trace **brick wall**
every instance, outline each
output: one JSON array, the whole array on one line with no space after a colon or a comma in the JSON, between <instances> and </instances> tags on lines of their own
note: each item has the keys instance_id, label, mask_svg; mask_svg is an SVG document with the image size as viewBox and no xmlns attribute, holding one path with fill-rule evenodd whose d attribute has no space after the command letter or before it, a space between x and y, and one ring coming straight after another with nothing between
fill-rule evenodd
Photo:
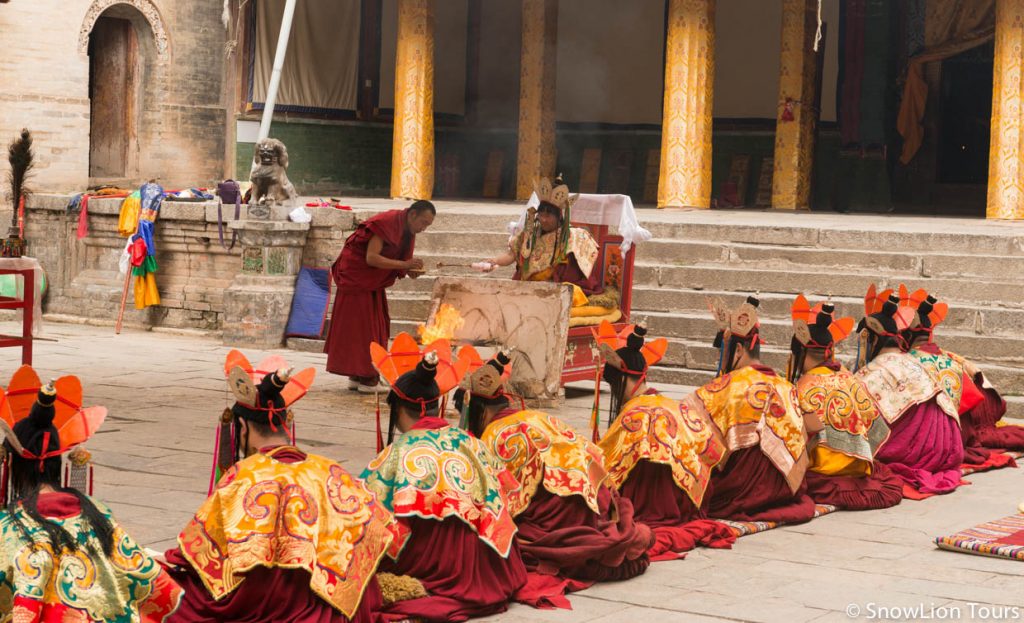
<instances>
[{"instance_id":1,"label":"brick wall","mask_svg":"<svg viewBox=\"0 0 1024 623\"><path fill-rule=\"evenodd\" d=\"M224 48L227 34L220 20L221 3L207 0L151 0L163 21L169 45L166 60L159 61L151 32L141 13L122 3L111 9L116 17L130 18L141 34L140 51L146 59L140 106L138 147L130 157L137 163L129 172L134 181L157 177L167 186L206 185L223 176L226 115L224 100ZM37 163L32 185L37 191L70 191L83 189L89 182L89 57L79 50L79 34L93 0L34 0L10 5L0 12L0 119L0 140L5 146L23 126L35 134ZM6 172L6 162L1 162L0 172Z\"/></svg>"}]
</instances>

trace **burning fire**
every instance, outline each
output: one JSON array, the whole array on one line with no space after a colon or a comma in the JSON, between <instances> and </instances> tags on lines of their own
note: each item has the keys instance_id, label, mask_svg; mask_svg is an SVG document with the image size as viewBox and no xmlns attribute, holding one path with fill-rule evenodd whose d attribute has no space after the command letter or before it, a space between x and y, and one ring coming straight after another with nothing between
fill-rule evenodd
<instances>
[{"instance_id":1,"label":"burning fire","mask_svg":"<svg viewBox=\"0 0 1024 623\"><path fill-rule=\"evenodd\" d=\"M422 345L428 345L439 339L452 339L457 331L464 325L464 320L456 308L449 304L442 304L434 316L434 321L430 325L420 324L417 330Z\"/></svg>"}]
</instances>

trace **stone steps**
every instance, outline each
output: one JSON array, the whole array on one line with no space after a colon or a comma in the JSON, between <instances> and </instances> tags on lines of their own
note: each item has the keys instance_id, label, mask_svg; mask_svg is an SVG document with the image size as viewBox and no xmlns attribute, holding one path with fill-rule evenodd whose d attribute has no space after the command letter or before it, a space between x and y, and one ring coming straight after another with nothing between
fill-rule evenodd
<instances>
[{"instance_id":1,"label":"stone steps","mask_svg":"<svg viewBox=\"0 0 1024 623\"><path fill-rule=\"evenodd\" d=\"M831 249L808 246L738 243L681 239L677 240L655 240L644 243L640 264L701 267L726 266L803 272L812 267L829 267L872 272L880 265L887 267L887 276L914 279L973 277L988 278L995 275L1024 284L1024 256L974 255L968 256L943 252L907 252ZM429 230L417 237L417 255L427 256L490 257L502 252L509 236L502 231L492 232L475 232L470 236L466 232ZM471 250L479 250L479 254L472 254Z\"/></svg>"},{"instance_id":2,"label":"stone steps","mask_svg":"<svg viewBox=\"0 0 1024 623\"><path fill-rule=\"evenodd\" d=\"M1024 231L1017 227L981 227L971 221L946 220L893 227L884 219L845 222L818 227L813 219L779 218L780 226L767 215L750 214L740 223L736 214L715 214L701 222L679 222L651 217L657 214L641 210L638 216L655 238L641 245L634 273L633 317L647 317L654 335L667 337L671 343L665 359L651 373L655 382L688 385L706 383L718 364L718 351L710 345L716 329L707 310L706 297L720 297L735 307L750 293L760 293L765 362L781 370L786 366L791 329L789 308L796 292L803 292L815 302L830 296L841 314L859 319L863 312L862 296L870 283L891 288L904 281L912 290L923 286L951 304L951 312L936 337L944 347L977 361L1008 398L1013 412L1024 416L1024 368L1024 300L1018 295L1024 285ZM401 280L389 294L393 331L412 330L427 317L434 274L509 278L511 267L483 276L467 264L499 254L507 244L506 224L518 216L518 206L482 206L480 214L439 212L433 228L417 237L417 254L432 272L416 280ZM840 357L850 366L856 353L855 337L843 344ZM437 267L438 262L463 265ZM357 219L373 212L357 212Z\"/></svg>"}]
</instances>

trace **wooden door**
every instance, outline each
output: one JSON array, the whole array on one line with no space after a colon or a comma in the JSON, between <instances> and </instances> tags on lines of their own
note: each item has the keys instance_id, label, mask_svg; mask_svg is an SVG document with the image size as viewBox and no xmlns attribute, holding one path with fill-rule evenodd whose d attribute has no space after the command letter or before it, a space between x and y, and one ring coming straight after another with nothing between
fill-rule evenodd
<instances>
[{"instance_id":1,"label":"wooden door","mask_svg":"<svg viewBox=\"0 0 1024 623\"><path fill-rule=\"evenodd\" d=\"M127 20L105 17L101 17L97 21L90 36L89 50L90 60L90 77L89 90L91 114L90 131L90 178L118 178L127 176L129 145L134 135L131 120L134 114L134 101L137 54L137 42L132 24Z\"/></svg>"}]
</instances>

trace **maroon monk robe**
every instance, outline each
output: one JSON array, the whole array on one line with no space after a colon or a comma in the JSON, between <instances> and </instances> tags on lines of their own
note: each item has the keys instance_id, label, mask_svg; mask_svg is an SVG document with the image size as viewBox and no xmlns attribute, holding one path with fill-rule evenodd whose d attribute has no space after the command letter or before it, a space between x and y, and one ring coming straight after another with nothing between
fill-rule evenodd
<instances>
[{"instance_id":1,"label":"maroon monk robe","mask_svg":"<svg viewBox=\"0 0 1024 623\"><path fill-rule=\"evenodd\" d=\"M911 408L891 426L891 435L875 455L876 462L884 462L896 474L914 489L921 493L942 494L955 490L961 483L961 467L964 457L963 443L959 427L954 419L950 417L937 405L936 398L931 399Z\"/></svg>"},{"instance_id":2,"label":"maroon monk robe","mask_svg":"<svg viewBox=\"0 0 1024 623\"><path fill-rule=\"evenodd\" d=\"M387 346L390 336L390 320L385 290L398 279L405 276L405 272L371 267L366 262L367 247L373 235L383 240L382 257L405 262L413 257L415 238L407 229L408 209L383 212L367 219L348 237L340 254L332 266L332 276L337 289L329 330L324 351L328 356L326 367L328 372L348 376L370 386L377 383L378 375L370 360L369 346L372 341Z\"/></svg>"},{"instance_id":3,"label":"maroon monk robe","mask_svg":"<svg viewBox=\"0 0 1024 623\"><path fill-rule=\"evenodd\" d=\"M518 590L527 583L527 574L517 543L513 543L507 558L503 558L458 517L449 517L442 521L417 517L400 517L401 521L411 529L411 533L396 562L386 557L379 568L383 572L411 576L419 580L430 596L397 602L379 609L385 621L396 621L411 618L429 622L454 622L504 612ZM450 425L444 419L428 416L419 419L412 429L436 429Z\"/></svg>"},{"instance_id":4,"label":"maroon monk robe","mask_svg":"<svg viewBox=\"0 0 1024 623\"><path fill-rule=\"evenodd\" d=\"M53 491L39 493L37 499L37 509L43 517L57 519L65 519L73 517L82 512L81 505L79 498L71 493Z\"/></svg>"},{"instance_id":5,"label":"maroon monk robe","mask_svg":"<svg viewBox=\"0 0 1024 623\"><path fill-rule=\"evenodd\" d=\"M794 495L785 478L757 445L735 451L729 455L723 469L714 470L707 495L711 498L707 513L712 517L737 521L764 521L794 523L806 522L814 517L815 503L807 494L807 483L803 481Z\"/></svg>"},{"instance_id":6,"label":"maroon monk robe","mask_svg":"<svg viewBox=\"0 0 1024 623\"><path fill-rule=\"evenodd\" d=\"M575 579L589 581L625 580L642 574L650 563L645 553L653 539L650 527L635 522L632 504L609 487L602 486L598 495L600 514L595 513L579 495L559 496L540 486L527 508L515 518L519 531L517 535L526 569L552 575L556 574Z\"/></svg>"},{"instance_id":7,"label":"maroon monk robe","mask_svg":"<svg viewBox=\"0 0 1024 623\"><path fill-rule=\"evenodd\" d=\"M379 620L376 614L383 604L377 580L373 578L367 586L355 616L349 619L311 591L309 572L303 569L293 569L258 567L249 571L241 585L220 601L214 600L179 548L175 548L165 553L169 574L185 591L180 607L169 619L169 623L217 623L227 621L242 623L255 623L271 621L286 621L300 623L374 623ZM274 458L285 463L294 463L305 459L305 455L297 451L287 450L275 454ZM272 450L275 446L259 449L265 454Z\"/></svg>"},{"instance_id":8,"label":"maroon monk robe","mask_svg":"<svg viewBox=\"0 0 1024 623\"><path fill-rule=\"evenodd\" d=\"M708 519L705 511L708 499L705 495L703 508L697 508L687 494L675 484L670 466L640 460L632 470L620 490L621 498L630 501L634 508L634 520L651 527L655 540L647 555L653 560L662 560L676 558L699 545L715 548L729 548L736 539L735 533L724 524Z\"/></svg>"},{"instance_id":9,"label":"maroon monk robe","mask_svg":"<svg viewBox=\"0 0 1024 623\"><path fill-rule=\"evenodd\" d=\"M984 396L982 402L960 416L961 430L965 448L978 446L995 449L1024 450L1024 426L1009 426L999 427L995 425L1005 414L1008 405L995 388L983 387L980 372L973 381Z\"/></svg>"},{"instance_id":10,"label":"maroon monk robe","mask_svg":"<svg viewBox=\"0 0 1024 623\"><path fill-rule=\"evenodd\" d=\"M903 481L883 463L875 462L872 466L872 473L868 476L830 476L807 470L805 477L808 496L817 504L833 505L844 510L865 510L887 508L899 504L903 497Z\"/></svg>"},{"instance_id":11,"label":"maroon monk robe","mask_svg":"<svg viewBox=\"0 0 1024 623\"><path fill-rule=\"evenodd\" d=\"M732 452L725 461L713 471L707 494L710 499L708 514L712 517L737 521L765 521L791 523L807 522L814 517L815 503L807 494L807 481L802 482L796 493L792 492L785 478L757 445ZM773 369L760 363L755 363L751 366L763 374L778 376Z\"/></svg>"},{"instance_id":12,"label":"maroon monk robe","mask_svg":"<svg viewBox=\"0 0 1024 623\"><path fill-rule=\"evenodd\" d=\"M650 528L634 521L633 505L608 486L602 486L598 495L599 513L595 513L580 495L559 496L540 486L527 507L515 519L518 529L517 537L526 567L529 571L587 581L622 581L642 574L650 563L645 553L653 538ZM515 408L505 408L496 415L493 421L520 412Z\"/></svg>"}]
</instances>

